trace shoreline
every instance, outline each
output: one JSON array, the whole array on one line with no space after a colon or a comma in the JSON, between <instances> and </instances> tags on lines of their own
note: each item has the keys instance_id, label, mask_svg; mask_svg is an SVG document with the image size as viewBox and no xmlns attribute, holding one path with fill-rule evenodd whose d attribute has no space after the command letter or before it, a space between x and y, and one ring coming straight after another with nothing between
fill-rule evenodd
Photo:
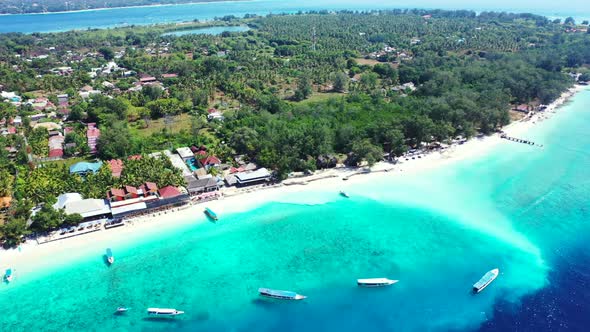
<instances>
[{"instance_id":1,"label":"shoreline","mask_svg":"<svg viewBox=\"0 0 590 332\"><path fill-rule=\"evenodd\" d=\"M181 3L160 4L144 5L125 6L115 7L105 7L101 8L85 9L66 11L55 11L51 12L31 13L7 14L0 14L0 17L5 16L16 16L39 15L64 14L90 12L112 10L134 8L164 7L178 6L183 5L197 5L217 3L226 3L249 2L255 2L260 0L230 0L208 1L202 1L196 0L191 2Z\"/></svg>"},{"instance_id":2,"label":"shoreline","mask_svg":"<svg viewBox=\"0 0 590 332\"><path fill-rule=\"evenodd\" d=\"M28 272L55 265L55 257L65 256L64 263L72 262L95 252L98 245L105 247L112 243L130 243L147 235L159 233L159 230L172 230L183 227L191 227L209 222L203 212L205 207L209 207L221 216L248 211L268 203L303 203L293 199L293 194L308 192L334 192L336 197L339 190L352 185L378 179L385 176L395 176L429 170L487 153L490 149L505 141L501 138L499 133L480 138L473 138L462 144L454 144L443 150L431 151L415 159L400 157L398 163L380 162L373 166L370 172L364 172L362 168L354 168L342 167L319 171L309 176L287 179L280 184L266 187L235 188L222 191L222 198L201 204L194 204L132 219L124 226L90 233L57 241L40 244L30 241L16 249L0 250L0 268L12 267L20 271ZM541 122L551 118L557 110L579 92L590 89L586 86L576 85L563 94L543 111L514 122L502 128L504 133L515 136L522 135ZM309 204L322 204L309 195L304 198L310 200Z\"/></svg>"}]
</instances>

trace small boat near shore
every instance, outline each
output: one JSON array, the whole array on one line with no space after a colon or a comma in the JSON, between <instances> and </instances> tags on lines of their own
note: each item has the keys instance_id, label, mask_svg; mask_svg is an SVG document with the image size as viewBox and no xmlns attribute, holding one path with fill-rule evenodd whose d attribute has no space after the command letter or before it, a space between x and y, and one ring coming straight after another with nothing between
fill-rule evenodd
<instances>
[{"instance_id":1,"label":"small boat near shore","mask_svg":"<svg viewBox=\"0 0 590 332\"><path fill-rule=\"evenodd\" d=\"M349 194L344 191L340 191L340 195L346 198L350 198Z\"/></svg>"},{"instance_id":2,"label":"small boat near shore","mask_svg":"<svg viewBox=\"0 0 590 332\"><path fill-rule=\"evenodd\" d=\"M13 278L13 272L11 268L7 268L5 272L4 279L7 283L11 282Z\"/></svg>"},{"instance_id":3,"label":"small boat near shore","mask_svg":"<svg viewBox=\"0 0 590 332\"><path fill-rule=\"evenodd\" d=\"M357 285L361 287L382 287L392 285L398 282L398 280L393 280L385 278L370 278L366 279L357 279Z\"/></svg>"},{"instance_id":4,"label":"small boat near shore","mask_svg":"<svg viewBox=\"0 0 590 332\"><path fill-rule=\"evenodd\" d=\"M479 293L498 277L499 273L499 269L496 268L487 272L480 280L473 285L473 292L475 293Z\"/></svg>"},{"instance_id":5,"label":"small boat near shore","mask_svg":"<svg viewBox=\"0 0 590 332\"><path fill-rule=\"evenodd\" d=\"M107 248L106 251L106 255L108 263L111 265L113 264L115 260L111 249L109 248Z\"/></svg>"},{"instance_id":6,"label":"small boat near shore","mask_svg":"<svg viewBox=\"0 0 590 332\"><path fill-rule=\"evenodd\" d=\"M179 315L184 314L184 311L180 311L175 309L161 308L148 308L147 311L148 311L148 315L153 316L160 316L164 317L169 316L175 316Z\"/></svg>"},{"instance_id":7,"label":"small boat near shore","mask_svg":"<svg viewBox=\"0 0 590 332\"><path fill-rule=\"evenodd\" d=\"M117 314L120 314L128 311L131 308L123 307L118 307L116 311Z\"/></svg>"},{"instance_id":8,"label":"small boat near shore","mask_svg":"<svg viewBox=\"0 0 590 332\"><path fill-rule=\"evenodd\" d=\"M265 288L259 288L258 292L260 296L277 299L286 300L302 300L306 298L306 296L301 295L291 291L276 290Z\"/></svg>"},{"instance_id":9,"label":"small boat near shore","mask_svg":"<svg viewBox=\"0 0 590 332\"><path fill-rule=\"evenodd\" d=\"M216 213L210 209L209 208L205 208L204 213L210 218L216 221L219 219Z\"/></svg>"}]
</instances>

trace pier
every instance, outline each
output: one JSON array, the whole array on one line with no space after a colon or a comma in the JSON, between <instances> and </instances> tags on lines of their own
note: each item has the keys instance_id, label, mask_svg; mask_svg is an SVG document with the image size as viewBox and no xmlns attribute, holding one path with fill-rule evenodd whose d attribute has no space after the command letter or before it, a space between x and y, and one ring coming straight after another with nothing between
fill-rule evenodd
<instances>
[{"instance_id":1,"label":"pier","mask_svg":"<svg viewBox=\"0 0 590 332\"><path fill-rule=\"evenodd\" d=\"M519 143L534 146L543 148L542 147L544 146L541 144L539 144L529 140L513 137L507 135L503 133L501 136L502 139L505 139L510 141Z\"/></svg>"}]
</instances>

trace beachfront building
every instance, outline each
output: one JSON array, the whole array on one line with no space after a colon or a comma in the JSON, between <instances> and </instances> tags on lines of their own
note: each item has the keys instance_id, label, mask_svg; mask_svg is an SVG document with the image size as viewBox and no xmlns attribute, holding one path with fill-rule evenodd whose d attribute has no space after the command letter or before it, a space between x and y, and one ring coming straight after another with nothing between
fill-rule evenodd
<instances>
[{"instance_id":1,"label":"beachfront building","mask_svg":"<svg viewBox=\"0 0 590 332\"><path fill-rule=\"evenodd\" d=\"M187 183L186 189L191 196L197 195L205 193L212 192L219 190L219 186L217 182L217 179L213 177L209 177L200 179L195 179L197 178L190 176L192 177L185 177L185 180Z\"/></svg>"},{"instance_id":2,"label":"beachfront building","mask_svg":"<svg viewBox=\"0 0 590 332\"><path fill-rule=\"evenodd\" d=\"M56 203L52 206L56 209L64 209L67 214L80 214L83 218L84 222L95 221L105 221L111 217L111 210L108 204L102 199L83 199L79 193L67 193L59 196Z\"/></svg>"},{"instance_id":3,"label":"beachfront building","mask_svg":"<svg viewBox=\"0 0 590 332\"><path fill-rule=\"evenodd\" d=\"M71 174L78 174L82 176L87 174L91 172L95 173L99 170L102 165L102 161L100 161L92 163L90 162L79 162L71 166L70 166L69 170Z\"/></svg>"},{"instance_id":4,"label":"beachfront building","mask_svg":"<svg viewBox=\"0 0 590 332\"><path fill-rule=\"evenodd\" d=\"M122 189L111 189L107 194L112 213L113 218L118 219L139 214L151 213L158 210L164 210L172 207L186 205L189 201L189 196L183 193L175 187L169 186L159 189L155 183L147 182L137 188L128 185Z\"/></svg>"},{"instance_id":5,"label":"beachfront building","mask_svg":"<svg viewBox=\"0 0 590 332\"><path fill-rule=\"evenodd\" d=\"M271 173L265 168L262 168L252 171L236 172L238 173L231 174L225 178L226 183L230 186L234 185L240 187L266 183L271 180Z\"/></svg>"}]
</instances>

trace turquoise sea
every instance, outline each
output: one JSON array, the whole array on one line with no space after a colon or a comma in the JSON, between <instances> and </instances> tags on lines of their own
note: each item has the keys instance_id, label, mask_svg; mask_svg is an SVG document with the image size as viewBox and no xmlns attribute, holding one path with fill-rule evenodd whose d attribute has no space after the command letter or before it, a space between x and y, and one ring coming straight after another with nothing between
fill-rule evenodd
<instances>
[{"instance_id":1,"label":"turquoise sea","mask_svg":"<svg viewBox=\"0 0 590 332\"><path fill-rule=\"evenodd\" d=\"M590 18L590 7L586 0L572 0L565 2L558 2L547 0L540 0L536 1L528 0L517 1L509 0L447 0L443 1L435 0L360 0L246 0L237 1L161 6L126 8L60 13L17 15L8 15L0 16L0 33L7 32L21 32L25 33L66 31L75 29L102 28L121 26L191 21L195 19L202 20L207 20L228 15L242 16L246 14L253 14L264 15L271 13L295 13L299 11L338 10L371 10L403 8L414 8L467 9L479 11L529 12L550 17L558 17L563 18L571 16L579 20Z\"/></svg>"},{"instance_id":2,"label":"turquoise sea","mask_svg":"<svg viewBox=\"0 0 590 332\"><path fill-rule=\"evenodd\" d=\"M202 222L202 215L192 220L181 220L160 231L138 235L132 239L114 239L109 243L118 261L110 268L103 263L104 243L92 244L73 262L56 256L46 267L30 270L10 285L0 285L0 307L4 309L0 321L1 331L346 331L458 331L482 329L488 331L583 331L590 323L589 307L590 255L585 254L590 233L590 89L585 90L550 120L539 124L525 136L544 145L543 149L505 141L481 156L399 176L387 175L360 185L342 184L352 197L346 200L331 190L285 195L247 212L224 215L217 224ZM259 287L293 290L308 296L308 300L287 303L262 300L256 295ZM363 277L387 277L401 280L397 285L381 289L358 289L354 280ZM489 270L498 266L502 275L477 297L470 293L470 286ZM145 307L173 307L188 313L175 319L151 320L145 316ZM114 309L122 305L133 308L125 315L113 316Z\"/></svg>"}]
</instances>

